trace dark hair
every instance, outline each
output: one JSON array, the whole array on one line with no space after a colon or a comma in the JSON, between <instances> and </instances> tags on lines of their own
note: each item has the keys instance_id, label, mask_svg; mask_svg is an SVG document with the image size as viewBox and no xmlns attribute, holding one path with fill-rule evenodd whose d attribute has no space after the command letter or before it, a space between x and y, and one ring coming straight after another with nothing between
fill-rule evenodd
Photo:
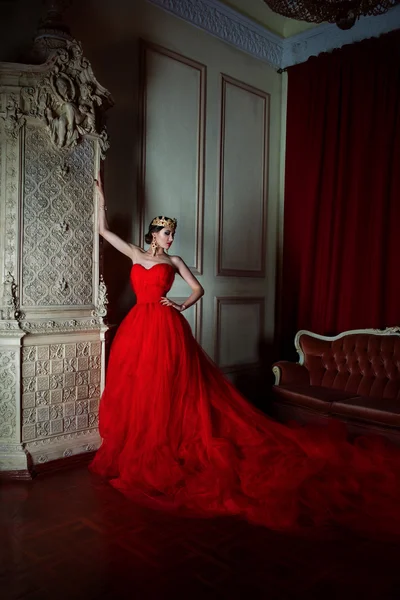
<instances>
[{"instance_id":1,"label":"dark hair","mask_svg":"<svg viewBox=\"0 0 400 600\"><path fill-rule=\"evenodd\" d=\"M145 235L145 240L146 244L151 244L152 240L153 239L152 234L160 231L165 228L163 226L151 225L154 219L153 218L149 226L148 231ZM168 220L172 220L171 218L163 216L158 216L158 218ZM176 226L174 230L175 232L176 228Z\"/></svg>"}]
</instances>

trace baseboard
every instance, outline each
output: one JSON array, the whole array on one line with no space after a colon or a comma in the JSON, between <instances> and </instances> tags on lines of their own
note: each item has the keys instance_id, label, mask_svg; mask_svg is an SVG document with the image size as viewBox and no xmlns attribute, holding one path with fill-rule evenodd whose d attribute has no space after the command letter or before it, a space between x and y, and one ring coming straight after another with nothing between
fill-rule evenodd
<instances>
[{"instance_id":1,"label":"baseboard","mask_svg":"<svg viewBox=\"0 0 400 600\"><path fill-rule=\"evenodd\" d=\"M33 465L29 470L16 470L0 471L0 481L31 481L38 476L62 471L82 466L88 465L94 457L97 451L92 452L87 452L47 462L46 463Z\"/></svg>"},{"instance_id":2,"label":"baseboard","mask_svg":"<svg viewBox=\"0 0 400 600\"><path fill-rule=\"evenodd\" d=\"M58 459L41 464L36 464L33 468L33 472L34 476L42 475L43 474L57 472L73 468L75 467L88 465L94 457L97 451L92 451L79 454L68 457Z\"/></svg>"},{"instance_id":3,"label":"baseboard","mask_svg":"<svg viewBox=\"0 0 400 600\"><path fill-rule=\"evenodd\" d=\"M31 471L27 470L9 470L5 471L0 471L0 481L31 481L35 475Z\"/></svg>"}]
</instances>

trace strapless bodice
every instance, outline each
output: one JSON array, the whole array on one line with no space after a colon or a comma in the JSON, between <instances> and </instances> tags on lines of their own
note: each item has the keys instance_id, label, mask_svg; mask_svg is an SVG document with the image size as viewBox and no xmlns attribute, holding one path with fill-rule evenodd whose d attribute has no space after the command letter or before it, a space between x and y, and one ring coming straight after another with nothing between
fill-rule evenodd
<instances>
[{"instance_id":1,"label":"strapless bodice","mask_svg":"<svg viewBox=\"0 0 400 600\"><path fill-rule=\"evenodd\" d=\"M168 293L173 283L175 275L175 270L173 266L167 263L158 263L148 269L137 263L132 266L130 277L131 284L136 296L137 304L152 303L159 302L160 298Z\"/></svg>"}]
</instances>

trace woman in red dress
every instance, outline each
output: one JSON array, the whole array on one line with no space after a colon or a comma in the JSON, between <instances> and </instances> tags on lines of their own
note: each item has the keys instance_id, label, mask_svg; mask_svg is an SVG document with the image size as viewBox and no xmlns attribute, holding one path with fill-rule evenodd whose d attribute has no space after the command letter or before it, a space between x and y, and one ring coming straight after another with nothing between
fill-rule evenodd
<instances>
[{"instance_id":1,"label":"woman in red dress","mask_svg":"<svg viewBox=\"0 0 400 600\"><path fill-rule=\"evenodd\" d=\"M166 253L173 242L177 224L173 218L157 217L151 222L145 241L151 245L147 251L125 242L108 229L102 187L98 185L100 234L118 250L132 260L131 283L138 300L120 326L112 345L105 388L100 405L100 432L103 442L90 467L93 472L109 479L111 484L132 499L157 508L178 508L191 514L207 516L240 514L250 521L275 529L294 529L318 525L338 525L369 532L400 532L400 451L376 438L359 438L353 443L346 442L346 434L339 424L331 428L289 427L271 420L244 399L197 343L185 318L180 313L198 301L204 290L181 258ZM177 274L187 282L192 292L183 304L177 304L166 297Z\"/></svg>"}]
</instances>

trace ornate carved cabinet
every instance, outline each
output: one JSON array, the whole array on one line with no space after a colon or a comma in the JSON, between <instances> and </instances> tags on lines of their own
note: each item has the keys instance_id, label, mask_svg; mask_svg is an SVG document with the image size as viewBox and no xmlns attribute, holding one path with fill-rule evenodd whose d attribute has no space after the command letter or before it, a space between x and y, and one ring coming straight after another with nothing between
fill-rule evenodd
<instances>
[{"instance_id":1,"label":"ornate carved cabinet","mask_svg":"<svg viewBox=\"0 0 400 600\"><path fill-rule=\"evenodd\" d=\"M32 465L93 450L98 447L98 405L104 381L104 358L106 291L100 273L94 178L99 170L100 160L107 147L107 136L103 121L104 112L112 103L110 95L96 80L79 44L68 35L42 31L36 40L32 55L38 64L0 63L0 415L0 470L26 477Z\"/></svg>"}]
</instances>

